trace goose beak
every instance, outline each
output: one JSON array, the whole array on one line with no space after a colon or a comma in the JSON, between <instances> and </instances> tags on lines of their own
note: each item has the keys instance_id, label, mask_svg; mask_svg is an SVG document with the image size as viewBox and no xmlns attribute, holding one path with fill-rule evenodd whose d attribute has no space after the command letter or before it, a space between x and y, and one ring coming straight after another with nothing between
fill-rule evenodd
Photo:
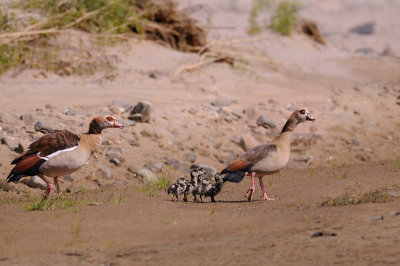
<instances>
[{"instance_id":1,"label":"goose beak","mask_svg":"<svg viewBox=\"0 0 400 266\"><path fill-rule=\"evenodd\" d=\"M306 120L308 120L314 122L315 120L315 118L310 114L308 114L306 118Z\"/></svg>"},{"instance_id":2,"label":"goose beak","mask_svg":"<svg viewBox=\"0 0 400 266\"><path fill-rule=\"evenodd\" d=\"M123 129L124 127L124 125L120 123L116 120L115 120L114 124L114 128L119 128Z\"/></svg>"}]
</instances>

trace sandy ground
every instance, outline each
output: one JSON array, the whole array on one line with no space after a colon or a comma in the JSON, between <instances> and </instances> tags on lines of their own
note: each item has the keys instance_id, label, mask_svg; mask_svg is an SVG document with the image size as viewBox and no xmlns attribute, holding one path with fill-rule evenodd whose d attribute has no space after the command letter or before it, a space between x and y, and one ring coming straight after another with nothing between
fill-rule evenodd
<instances>
[{"instance_id":1,"label":"sandy ground","mask_svg":"<svg viewBox=\"0 0 400 266\"><path fill-rule=\"evenodd\" d=\"M58 75L42 70L11 70L0 77L0 121L2 138L9 135L24 147L41 135L34 131L32 122L21 120L19 116L29 113L33 115L33 123L44 120L54 128L85 132L92 115L111 113L126 122L128 113L114 109L113 100L120 99L134 104L140 100L149 100L153 106L152 120L148 123L137 123L120 130L107 130L104 135L106 143L89 162L69 180L62 180L62 190L70 189L75 193L65 194L81 201L106 202L97 206L83 206L52 211L26 211L23 207L32 197L41 195L42 191L19 184L11 185L21 193L0 191L0 264L9 265L29 264L44 265L79 263L83 264L192 265L206 264L245 265L253 264L297 265L377 265L396 264L400 259L397 249L400 217L391 214L400 210L398 197L389 196L384 203L367 203L336 207L319 205L327 199L351 195L358 197L377 190L397 195L400 188L399 175L399 148L400 41L399 1L304 1L300 16L316 21L327 43L321 46L302 34L295 33L290 37L282 37L265 29L256 36L249 36L246 32L251 1L226 1L179 1L181 9L198 3L207 6L192 14L208 29L212 48L234 54L234 67L224 63L209 64L189 72L181 71L182 67L196 65L201 59L199 55L178 52L148 41L132 39L112 47L100 46L87 41L87 36L72 31L58 37L56 42L64 44L70 58L81 58L83 51L91 51L91 59L104 61L113 66L110 70L86 77ZM277 134L291 112L290 106L307 107L317 119L316 123L304 123L297 128L291 158L312 157L308 162L292 160L280 176L266 177L267 191L278 199L271 203L263 202L258 186L256 202L248 203L243 197L249 185L248 178L239 184L226 184L215 204L173 202L164 191L158 191L152 198L139 189L143 184L128 168L142 168L146 164L179 160L178 170L172 164L167 167L176 177L186 172L192 163L185 159L188 152L196 155L195 163L209 164L219 170L232 158L243 151L242 141L249 146L268 141ZM5 177L11 169L9 162L18 154L1 144L0 173ZM374 32L368 36L348 32L352 27L372 21L376 23ZM95 174L98 166L107 166L113 173L113 178L106 179L99 176L94 182L84 178ZM268 117L277 125L276 129L265 129L255 124L259 114ZM109 149L120 149L121 166L112 165L106 155ZM220 107L209 104L217 98L234 101L228 106ZM320 230L327 235L310 239L310 232ZM65 108L73 108L75 116L65 115ZM154 137L144 136L143 130L155 131ZM383 215L384 220L370 221L376 215ZM393 52L389 55L381 55L388 46ZM141 146L130 146L131 140L137 140ZM121 205L109 199L122 197ZM149 74L156 71L155 79Z\"/></svg>"}]
</instances>

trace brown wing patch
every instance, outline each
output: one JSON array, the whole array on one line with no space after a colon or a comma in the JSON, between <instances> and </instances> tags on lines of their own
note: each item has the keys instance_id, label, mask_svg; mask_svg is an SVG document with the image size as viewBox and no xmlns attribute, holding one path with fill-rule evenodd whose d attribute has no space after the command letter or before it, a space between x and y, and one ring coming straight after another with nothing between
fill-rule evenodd
<instances>
[{"instance_id":1,"label":"brown wing patch","mask_svg":"<svg viewBox=\"0 0 400 266\"><path fill-rule=\"evenodd\" d=\"M249 164L252 164L257 162L263 159L268 156L269 153L278 151L277 150L277 145L273 144L265 144L254 147L243 154L238 157L240 158Z\"/></svg>"},{"instance_id":2,"label":"brown wing patch","mask_svg":"<svg viewBox=\"0 0 400 266\"><path fill-rule=\"evenodd\" d=\"M66 130L56 131L52 133L43 136L39 139L31 144L28 148L34 153L40 152L41 156L46 156L55 152L61 150L72 147L77 145L80 139L78 135Z\"/></svg>"},{"instance_id":3,"label":"brown wing patch","mask_svg":"<svg viewBox=\"0 0 400 266\"><path fill-rule=\"evenodd\" d=\"M248 165L248 163L242 159L240 158L238 158L234 160L226 167L226 170L233 171L237 171L244 170Z\"/></svg>"},{"instance_id":4,"label":"brown wing patch","mask_svg":"<svg viewBox=\"0 0 400 266\"><path fill-rule=\"evenodd\" d=\"M32 155L27 156L20 160L13 169L13 171L15 174L19 174L23 173L31 168L41 161L42 159L37 156L36 154L32 154Z\"/></svg>"}]
</instances>

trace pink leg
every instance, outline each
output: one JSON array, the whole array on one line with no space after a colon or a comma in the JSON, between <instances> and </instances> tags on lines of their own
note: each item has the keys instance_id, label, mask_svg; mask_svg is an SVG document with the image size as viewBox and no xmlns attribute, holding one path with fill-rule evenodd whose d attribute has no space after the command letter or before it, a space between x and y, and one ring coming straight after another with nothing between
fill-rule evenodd
<instances>
[{"instance_id":1,"label":"pink leg","mask_svg":"<svg viewBox=\"0 0 400 266\"><path fill-rule=\"evenodd\" d=\"M62 193L60 189L58 181L58 177L54 177L54 182L56 186L56 191L57 189L58 196L61 196Z\"/></svg>"},{"instance_id":2,"label":"pink leg","mask_svg":"<svg viewBox=\"0 0 400 266\"><path fill-rule=\"evenodd\" d=\"M253 195L255 191L255 174L257 173L253 172L251 174L251 186L249 190L247 192L246 196L249 202L253 201L252 200Z\"/></svg>"},{"instance_id":3,"label":"pink leg","mask_svg":"<svg viewBox=\"0 0 400 266\"><path fill-rule=\"evenodd\" d=\"M45 178L43 174L39 174L39 177L46 183L47 187L47 188L46 192L45 197L49 196L52 191L53 191L54 187L51 183L47 178Z\"/></svg>"},{"instance_id":4,"label":"pink leg","mask_svg":"<svg viewBox=\"0 0 400 266\"><path fill-rule=\"evenodd\" d=\"M263 195L264 200L269 200L271 201L275 199L273 198L269 198L266 193L262 178L263 177L259 177L259 182Z\"/></svg>"}]
</instances>

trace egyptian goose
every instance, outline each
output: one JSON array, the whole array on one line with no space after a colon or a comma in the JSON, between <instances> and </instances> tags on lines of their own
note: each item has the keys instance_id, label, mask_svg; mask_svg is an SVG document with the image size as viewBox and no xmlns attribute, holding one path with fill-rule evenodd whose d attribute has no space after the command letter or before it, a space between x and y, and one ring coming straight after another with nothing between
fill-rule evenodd
<instances>
[{"instance_id":1,"label":"egyptian goose","mask_svg":"<svg viewBox=\"0 0 400 266\"><path fill-rule=\"evenodd\" d=\"M58 182L58 177L67 175L76 171L84 165L102 142L102 138L101 133L103 129L110 128L121 128L125 127L117 121L113 116L95 116L89 125L89 129L88 133L76 134L66 130L57 130L52 133L46 134L30 145L28 150L18 155L11 163L16 165L10 172L7 178L7 182L16 182L25 176L33 176L38 175L47 185L46 196L50 195L54 187L45 176L53 177L56 187L58 195L62 194Z\"/></svg>"},{"instance_id":2,"label":"egyptian goose","mask_svg":"<svg viewBox=\"0 0 400 266\"><path fill-rule=\"evenodd\" d=\"M174 195L179 202L178 194L179 195L185 192L187 185L187 181L182 177L178 179L177 178L176 182L169 187L168 186L167 193L169 194L173 194L173 197ZM172 200L173 202L173 199Z\"/></svg>"},{"instance_id":3,"label":"egyptian goose","mask_svg":"<svg viewBox=\"0 0 400 266\"><path fill-rule=\"evenodd\" d=\"M215 180L215 184L212 184L211 189L205 193L205 197L209 197L211 198L211 202L216 202L214 198L215 196L221 192L223 185L223 179L221 174L217 173L216 173L214 178Z\"/></svg>"},{"instance_id":4,"label":"egyptian goose","mask_svg":"<svg viewBox=\"0 0 400 266\"><path fill-rule=\"evenodd\" d=\"M298 124L308 120L314 122L315 118L311 115L307 109L299 109L293 112L285 124L279 136L275 137L270 144L265 144L257 146L251 149L239 156L228 164L228 165L220 174L226 174L223 179L227 181L238 183L243 179L246 173L251 173L251 186L246 195L249 202L251 201L255 190L255 176L259 176L259 183L263 194L264 200L275 200L267 196L262 179L264 175L268 175L277 173L284 167L285 167L289 159L291 138L292 132Z\"/></svg>"},{"instance_id":5,"label":"egyptian goose","mask_svg":"<svg viewBox=\"0 0 400 266\"><path fill-rule=\"evenodd\" d=\"M199 176L203 175L206 171L202 168L198 168L191 171L191 179L190 181L186 181L187 186L185 191L184 194L184 201L187 202L187 195L194 192L196 188L197 188Z\"/></svg>"}]
</instances>

